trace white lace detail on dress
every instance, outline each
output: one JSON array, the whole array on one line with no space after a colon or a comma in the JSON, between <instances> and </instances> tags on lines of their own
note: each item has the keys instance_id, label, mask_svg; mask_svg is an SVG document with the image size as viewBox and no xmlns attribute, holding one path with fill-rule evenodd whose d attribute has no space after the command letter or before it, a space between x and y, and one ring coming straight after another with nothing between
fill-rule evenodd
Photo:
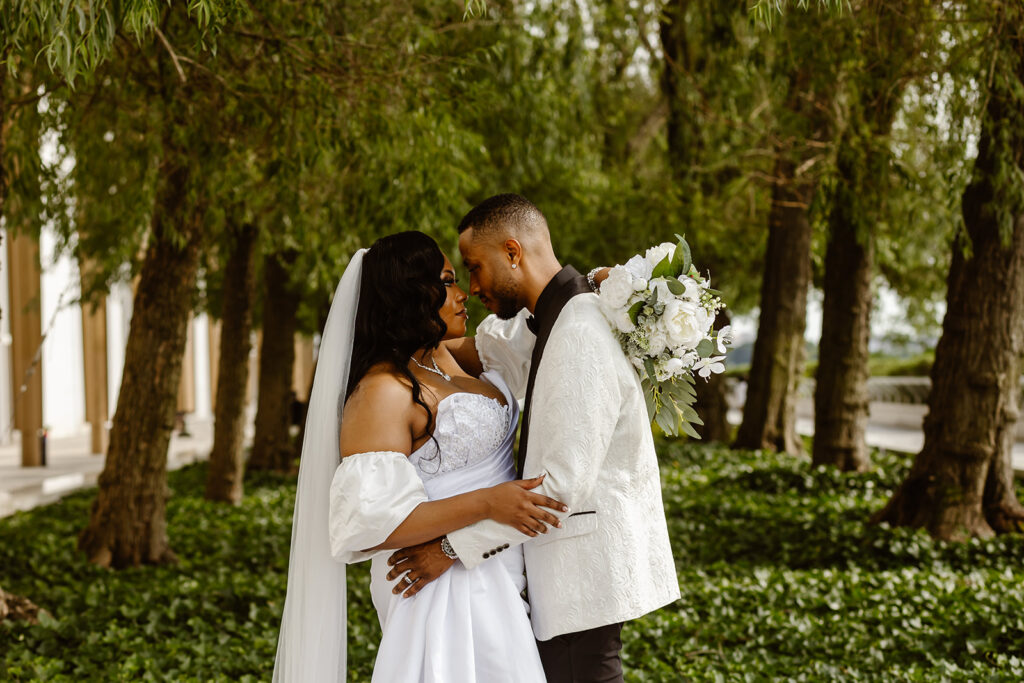
<instances>
[{"instance_id":1,"label":"white lace detail on dress","mask_svg":"<svg viewBox=\"0 0 1024 683\"><path fill-rule=\"evenodd\" d=\"M503 405L496 399L480 394L465 392L457 392L442 399L438 406L434 435L436 441L429 440L411 455L410 459L424 480L473 464L485 458L501 445L509 431L510 407Z\"/></svg>"}]
</instances>

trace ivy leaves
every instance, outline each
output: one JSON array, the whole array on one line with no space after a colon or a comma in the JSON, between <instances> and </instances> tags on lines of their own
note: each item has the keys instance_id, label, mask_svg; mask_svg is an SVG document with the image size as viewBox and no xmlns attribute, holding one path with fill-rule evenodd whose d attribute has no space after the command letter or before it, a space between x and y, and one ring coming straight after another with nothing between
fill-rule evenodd
<instances>
[{"instance_id":1,"label":"ivy leaves","mask_svg":"<svg viewBox=\"0 0 1024 683\"><path fill-rule=\"evenodd\" d=\"M865 519L886 501L910 464L897 456L874 454L875 471L847 475L831 469L811 470L807 461L789 456L663 441L659 443L664 499L683 599L627 624L623 632L625 673L628 681L711 680L1018 680L1024 677L1024 591L1024 540L1013 536L961 544L934 543L924 532L866 526ZM86 564L74 549L75 534L92 498L88 491L0 521L0 586L32 598L48 611L38 626L0 623L0 668L8 680L269 680L284 594L294 492L293 478L265 474L251 475L242 505L233 509L201 500L207 468L201 464L171 474L168 525L181 561L177 566L110 572ZM349 680L369 681L380 633L369 595L368 564L349 567Z\"/></svg>"}]
</instances>

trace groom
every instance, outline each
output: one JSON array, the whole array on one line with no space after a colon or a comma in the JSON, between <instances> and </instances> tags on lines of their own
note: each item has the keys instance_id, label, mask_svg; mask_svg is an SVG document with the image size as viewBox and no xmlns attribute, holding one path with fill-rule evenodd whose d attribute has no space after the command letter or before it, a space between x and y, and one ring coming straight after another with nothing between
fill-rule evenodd
<instances>
[{"instance_id":1,"label":"groom","mask_svg":"<svg viewBox=\"0 0 1024 683\"><path fill-rule=\"evenodd\" d=\"M531 538L509 526L487 520L449 534L442 554L438 541L417 550L399 551L389 560L423 575L416 589L447 570L452 552L470 569L515 544L523 543L533 626L546 675L550 682L623 681L620 655L622 623L671 603L680 597L662 503L658 465L645 403L637 373L622 351L587 282L572 266L561 267L554 253L546 221L539 209L521 195L505 194L488 198L467 214L459 226L459 247L470 276L470 291L501 319L512 319L524 308L534 315L527 321L536 336L528 380L517 466L519 477L547 476L537 491L564 502L570 511L559 514L563 525ZM482 359L489 351L480 338L477 345Z\"/></svg>"}]
</instances>

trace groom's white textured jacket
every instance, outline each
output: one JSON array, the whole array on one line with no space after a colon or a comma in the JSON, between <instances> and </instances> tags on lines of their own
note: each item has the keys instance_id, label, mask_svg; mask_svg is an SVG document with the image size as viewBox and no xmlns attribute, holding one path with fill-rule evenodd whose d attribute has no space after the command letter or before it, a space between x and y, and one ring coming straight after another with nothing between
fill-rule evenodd
<instances>
[{"instance_id":1,"label":"groom's white textured jacket","mask_svg":"<svg viewBox=\"0 0 1024 683\"><path fill-rule=\"evenodd\" d=\"M570 512L558 513L564 526L532 539L509 526L487 520L449 534L451 544L468 569L516 544L523 543L534 633L539 640L636 618L676 600L679 592L663 508L658 464L640 381L600 310L596 294L577 294L565 304L554 324L537 369L530 410L530 434L523 476L548 475L537 491L567 503ZM507 323L491 316L480 325L476 338L477 348L485 367L499 369L518 397L524 397L534 336L525 327L523 315Z\"/></svg>"}]
</instances>

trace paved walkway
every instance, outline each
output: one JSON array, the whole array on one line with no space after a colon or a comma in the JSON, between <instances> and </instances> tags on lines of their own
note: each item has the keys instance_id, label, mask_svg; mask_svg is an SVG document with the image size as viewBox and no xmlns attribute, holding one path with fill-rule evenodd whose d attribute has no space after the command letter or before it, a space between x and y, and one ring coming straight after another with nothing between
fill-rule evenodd
<instances>
[{"instance_id":1,"label":"paved walkway","mask_svg":"<svg viewBox=\"0 0 1024 683\"><path fill-rule=\"evenodd\" d=\"M16 440L11 444L0 446L0 517L8 516L19 510L24 510L55 501L70 492L95 485L104 464L103 456L90 454L90 439L87 433L74 436L50 439L47 446L47 467L23 468L20 464L20 443ZM188 421L189 437L172 435L168 456L168 470L174 470L207 457L212 446L213 436L212 419Z\"/></svg>"}]
</instances>

